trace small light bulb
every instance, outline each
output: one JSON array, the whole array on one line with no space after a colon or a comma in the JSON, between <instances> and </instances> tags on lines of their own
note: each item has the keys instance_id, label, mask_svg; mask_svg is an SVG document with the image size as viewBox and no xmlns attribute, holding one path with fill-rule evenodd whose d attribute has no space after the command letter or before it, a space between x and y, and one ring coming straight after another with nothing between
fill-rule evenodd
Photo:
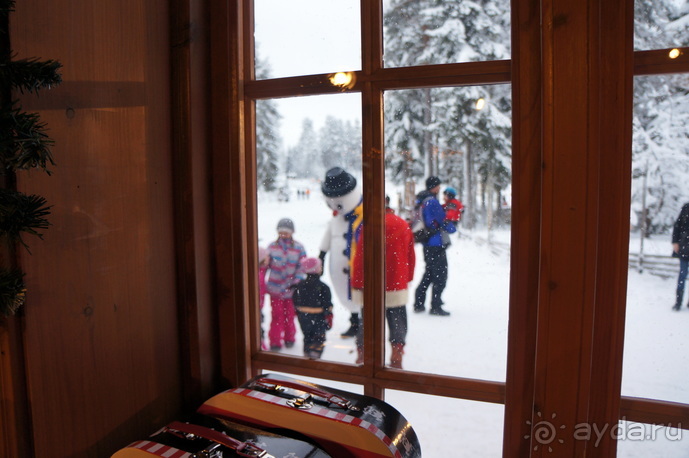
<instances>
[{"instance_id":1,"label":"small light bulb","mask_svg":"<svg viewBox=\"0 0 689 458\"><path fill-rule=\"evenodd\" d=\"M347 87L351 84L352 80L352 74L349 72L336 72L330 79L331 83L335 86L343 87Z\"/></svg>"},{"instance_id":2,"label":"small light bulb","mask_svg":"<svg viewBox=\"0 0 689 458\"><path fill-rule=\"evenodd\" d=\"M480 110L484 108L485 104L485 100L484 98L480 98L476 101L475 108L476 110Z\"/></svg>"},{"instance_id":3,"label":"small light bulb","mask_svg":"<svg viewBox=\"0 0 689 458\"><path fill-rule=\"evenodd\" d=\"M675 59L681 55L681 51L677 48L675 48L669 51L669 58L671 59Z\"/></svg>"}]
</instances>

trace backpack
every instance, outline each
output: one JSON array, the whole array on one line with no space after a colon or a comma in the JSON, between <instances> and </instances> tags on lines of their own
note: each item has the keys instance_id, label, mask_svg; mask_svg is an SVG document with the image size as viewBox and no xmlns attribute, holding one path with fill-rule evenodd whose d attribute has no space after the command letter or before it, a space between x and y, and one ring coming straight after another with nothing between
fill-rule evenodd
<instances>
[{"instance_id":1,"label":"backpack","mask_svg":"<svg viewBox=\"0 0 689 458\"><path fill-rule=\"evenodd\" d=\"M427 227L423 218L423 206L427 200L433 198L431 195L416 204L412 213L412 219L411 217L410 227L412 231L415 243L426 243L436 231Z\"/></svg>"}]
</instances>

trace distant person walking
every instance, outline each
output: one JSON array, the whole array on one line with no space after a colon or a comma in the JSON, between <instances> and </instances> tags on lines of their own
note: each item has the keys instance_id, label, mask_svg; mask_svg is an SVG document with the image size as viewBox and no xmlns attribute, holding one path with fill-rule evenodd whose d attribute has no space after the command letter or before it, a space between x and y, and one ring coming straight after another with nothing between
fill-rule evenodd
<instances>
[{"instance_id":1,"label":"distant person walking","mask_svg":"<svg viewBox=\"0 0 689 458\"><path fill-rule=\"evenodd\" d=\"M385 314L389 332L389 341L391 345L390 367L401 369L408 326L406 305L408 301L408 285L413 279L415 264L415 256L413 235L407 222L395 214L393 209L389 207L390 198L386 195L385 234ZM359 245L353 261L352 272L352 280L353 294L361 294L364 286L363 264L364 238L362 232L360 236ZM359 325L356 338L357 352L357 364L363 363L363 326ZM357 301L363 304L363 299Z\"/></svg>"},{"instance_id":2,"label":"distant person walking","mask_svg":"<svg viewBox=\"0 0 689 458\"><path fill-rule=\"evenodd\" d=\"M428 239L423 242L423 249L425 265L425 272L415 292L414 312L419 313L425 311L426 293L429 287L433 285L430 314L440 316L447 316L451 314L443 309L442 293L446 286L448 274L448 265L446 251L446 246L443 240L442 232L451 233L456 232L456 227L446 220L445 212L437 198L440 189L441 181L437 176L430 176L426 181L426 189L418 194L416 198L416 205L421 206L421 214L425 227L432 233Z\"/></svg>"},{"instance_id":3,"label":"distant person walking","mask_svg":"<svg viewBox=\"0 0 689 458\"><path fill-rule=\"evenodd\" d=\"M277 224L278 239L270 244L267 249L269 254L269 273L266 287L271 299L271 322L268 336L271 350L276 351L281 349L283 341L286 348L291 348L295 342L295 309L292 301L293 287L306 277L300 264L307 255L303 245L293 239L294 224L291 219L283 218Z\"/></svg>"},{"instance_id":4,"label":"distant person walking","mask_svg":"<svg viewBox=\"0 0 689 458\"><path fill-rule=\"evenodd\" d=\"M676 301L673 310L680 311L685 288L686 277L689 272L689 203L684 204L678 217L674 225L672 235L673 257L679 257L680 268L676 292Z\"/></svg>"}]
</instances>

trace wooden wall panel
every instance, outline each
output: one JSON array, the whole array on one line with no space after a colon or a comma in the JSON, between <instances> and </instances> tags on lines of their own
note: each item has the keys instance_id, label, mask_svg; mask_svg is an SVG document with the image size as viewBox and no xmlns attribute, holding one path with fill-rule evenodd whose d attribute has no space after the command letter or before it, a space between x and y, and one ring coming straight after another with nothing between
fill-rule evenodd
<instances>
[{"instance_id":1,"label":"wooden wall panel","mask_svg":"<svg viewBox=\"0 0 689 458\"><path fill-rule=\"evenodd\" d=\"M53 206L50 229L45 232L45 240L28 239L33 254L21 253L28 289L24 323L25 357L36 456L106 456L135 438L147 435L179 411L181 397L178 328L176 302L171 159L168 16L166 0L77 0L66 3L47 0L18 2L12 20L12 44L19 57L55 58L64 65L62 85L37 97L23 96L26 109L39 111L56 143L53 151L57 163L51 177L36 171L18 175L19 190L43 195Z\"/></svg>"}]
</instances>

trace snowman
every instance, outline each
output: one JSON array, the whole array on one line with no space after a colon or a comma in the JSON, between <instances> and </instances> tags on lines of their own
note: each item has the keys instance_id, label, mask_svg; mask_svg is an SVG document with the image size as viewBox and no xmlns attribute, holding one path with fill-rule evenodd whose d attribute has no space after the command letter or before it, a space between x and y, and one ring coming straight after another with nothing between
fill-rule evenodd
<instances>
[{"instance_id":1,"label":"snowman","mask_svg":"<svg viewBox=\"0 0 689 458\"><path fill-rule=\"evenodd\" d=\"M322 186L322 191L328 206L333 212L333 216L327 227L320 246L320 257L323 262L327 253L330 252L329 267L330 279L337 298L342 305L351 313L349 329L340 335L344 338L355 337L359 326L361 304L352 300L352 293L350 285L350 269L363 219L363 196L357 188L357 182L354 176L339 167L334 167L327 171Z\"/></svg>"}]
</instances>

